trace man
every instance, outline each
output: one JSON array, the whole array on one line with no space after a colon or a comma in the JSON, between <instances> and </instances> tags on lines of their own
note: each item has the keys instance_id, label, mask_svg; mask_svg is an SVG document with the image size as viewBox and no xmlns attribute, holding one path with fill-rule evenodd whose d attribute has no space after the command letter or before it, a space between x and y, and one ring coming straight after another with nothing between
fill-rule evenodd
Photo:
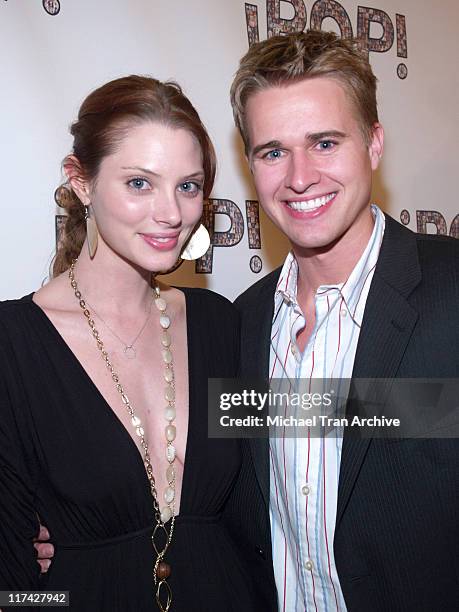
<instances>
[{"instance_id":1,"label":"man","mask_svg":"<svg viewBox=\"0 0 459 612\"><path fill-rule=\"evenodd\" d=\"M376 79L367 60L353 42L340 39L331 33L311 31L271 39L254 45L242 60L231 89L234 117L245 144L246 154L262 208L291 242L292 249L282 267L252 286L235 301L242 318L242 372L250 376L291 380L319 378L377 378L458 377L459 244L452 239L415 235L370 204L372 177L383 153L383 129L377 117ZM290 612L342 610L365 612L457 610L458 600L458 528L457 505L459 455L456 440L356 439L344 432L344 438L305 437L250 441L247 451L255 467L256 479L248 465L240 480L236 502L249 508L237 528L246 532L261 555L274 564L279 610Z\"/></svg>"}]
</instances>

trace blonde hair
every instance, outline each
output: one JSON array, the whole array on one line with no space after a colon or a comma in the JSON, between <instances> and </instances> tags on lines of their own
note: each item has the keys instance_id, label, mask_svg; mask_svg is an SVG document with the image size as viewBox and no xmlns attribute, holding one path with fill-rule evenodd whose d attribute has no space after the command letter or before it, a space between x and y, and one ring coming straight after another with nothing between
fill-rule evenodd
<instances>
[{"instance_id":1,"label":"blonde hair","mask_svg":"<svg viewBox=\"0 0 459 612\"><path fill-rule=\"evenodd\" d=\"M247 154L249 149L249 143L245 113L246 104L250 96L269 87L286 85L310 78L327 77L337 80L349 95L354 105L365 142L370 143L373 125L378 122L376 91L377 80L363 51L361 41L354 39L343 39L331 32L310 30L285 36L276 36L253 45L241 60L232 85L230 93L234 119L243 139Z\"/></svg>"}]
</instances>

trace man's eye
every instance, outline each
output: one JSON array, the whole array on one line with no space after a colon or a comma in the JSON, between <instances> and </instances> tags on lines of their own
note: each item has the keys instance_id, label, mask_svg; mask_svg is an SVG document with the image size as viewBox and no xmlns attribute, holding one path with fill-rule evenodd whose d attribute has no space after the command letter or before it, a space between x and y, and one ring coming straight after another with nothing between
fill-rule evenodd
<instances>
[{"instance_id":1,"label":"man's eye","mask_svg":"<svg viewBox=\"0 0 459 612\"><path fill-rule=\"evenodd\" d=\"M265 159L270 160L274 160L278 159L282 157L282 152L278 149L273 149L275 150L268 151L264 156Z\"/></svg>"},{"instance_id":2,"label":"man's eye","mask_svg":"<svg viewBox=\"0 0 459 612\"><path fill-rule=\"evenodd\" d=\"M137 190L141 190L148 189L149 185L148 181L142 178L135 178L128 181L128 185L132 187Z\"/></svg>"},{"instance_id":3,"label":"man's eye","mask_svg":"<svg viewBox=\"0 0 459 612\"><path fill-rule=\"evenodd\" d=\"M336 142L329 140L323 140L325 141L321 141L317 144L317 148L320 150L329 150L333 148L336 144Z\"/></svg>"},{"instance_id":4,"label":"man's eye","mask_svg":"<svg viewBox=\"0 0 459 612\"><path fill-rule=\"evenodd\" d=\"M185 181L179 185L179 188L182 192L195 195L196 194L201 190L201 186L197 183L193 181Z\"/></svg>"}]
</instances>

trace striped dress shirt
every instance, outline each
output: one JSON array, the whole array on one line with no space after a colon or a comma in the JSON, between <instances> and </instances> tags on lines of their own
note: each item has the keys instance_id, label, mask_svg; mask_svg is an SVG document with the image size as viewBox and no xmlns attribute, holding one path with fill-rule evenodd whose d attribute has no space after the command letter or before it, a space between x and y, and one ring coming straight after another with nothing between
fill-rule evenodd
<instances>
[{"instance_id":1,"label":"striped dress shirt","mask_svg":"<svg viewBox=\"0 0 459 612\"><path fill-rule=\"evenodd\" d=\"M287 437L283 435L270 438L270 513L274 567L280 612L344 612L346 608L336 569L333 549L342 443L342 436L313 437L309 434L303 437ZM384 233L385 221L383 213L373 204L372 209L375 225L367 247L346 282L340 284L319 286L315 295L316 323L302 355L296 343L297 334L305 327L305 317L296 301L298 266L295 258L291 252L285 260L274 297L275 302L270 351L270 377L275 384L289 385L292 390L314 378L350 379L366 301Z\"/></svg>"}]
</instances>

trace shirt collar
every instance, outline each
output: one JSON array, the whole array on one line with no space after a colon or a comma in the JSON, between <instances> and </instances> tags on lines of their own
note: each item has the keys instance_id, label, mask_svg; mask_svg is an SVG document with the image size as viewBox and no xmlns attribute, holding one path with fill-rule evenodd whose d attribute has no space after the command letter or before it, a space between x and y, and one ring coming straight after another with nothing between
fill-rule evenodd
<instances>
[{"instance_id":1,"label":"shirt collar","mask_svg":"<svg viewBox=\"0 0 459 612\"><path fill-rule=\"evenodd\" d=\"M274 317L276 317L277 312L284 303L290 306L296 306L297 304L296 300L297 288L298 266L296 259L292 251L290 251L287 256L284 262L274 296Z\"/></svg>"},{"instance_id":2,"label":"shirt collar","mask_svg":"<svg viewBox=\"0 0 459 612\"><path fill-rule=\"evenodd\" d=\"M378 206L372 203L371 208L375 223L371 237L361 257L345 282L328 285L321 285L316 291L316 299L331 290L339 291L352 318L359 326L362 322L364 307L359 308L361 295L367 282L371 282L372 274L377 262L385 228L385 218ZM294 308L299 307L296 300L298 273L298 264L294 255L290 250L285 260L279 278L274 297L274 318L276 318L281 306L285 304Z\"/></svg>"}]
</instances>

